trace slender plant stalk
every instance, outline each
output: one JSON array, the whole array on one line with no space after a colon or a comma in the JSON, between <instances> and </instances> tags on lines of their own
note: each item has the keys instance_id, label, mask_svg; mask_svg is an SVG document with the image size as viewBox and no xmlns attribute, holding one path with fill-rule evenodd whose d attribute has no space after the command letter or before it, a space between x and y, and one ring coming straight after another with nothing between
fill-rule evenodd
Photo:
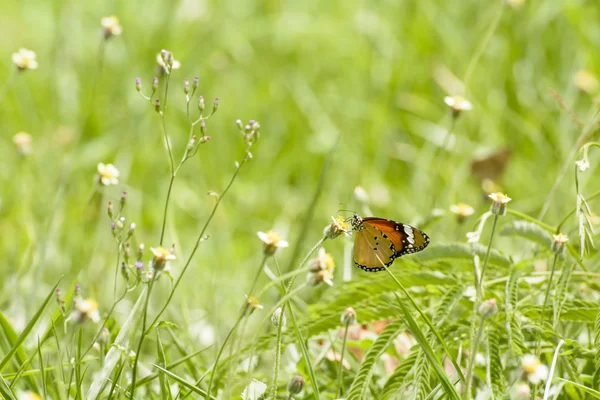
<instances>
[{"instance_id":1,"label":"slender plant stalk","mask_svg":"<svg viewBox=\"0 0 600 400\"><path fill-rule=\"evenodd\" d=\"M211 372L208 386L207 391L207 397L211 395L212 384L214 380L214 377L217 371L218 364L225 347L229 339L236 330L239 324L246 314L246 310L242 310L240 315L236 322L227 335L223 343L218 352L214 363L212 369L211 367L212 372ZM196 385L200 384L198 382Z\"/></svg>"},{"instance_id":2,"label":"slender plant stalk","mask_svg":"<svg viewBox=\"0 0 600 400\"><path fill-rule=\"evenodd\" d=\"M557 345L555 350L554 353L552 362L546 383L543 400L545 400L549 399L549 398L551 391L550 389L555 369L558 359L558 357L560 353L560 349L565 342L562 338Z\"/></svg>"},{"instance_id":3,"label":"slender plant stalk","mask_svg":"<svg viewBox=\"0 0 600 400\"><path fill-rule=\"evenodd\" d=\"M275 357L274 370L271 387L271 396L272 400L277 400L277 385L279 373L280 363L281 358L282 336L285 314L285 303L281 308L281 310L278 321L277 330L277 335L275 353ZM281 275L280 269L277 261L274 257L278 277L282 276ZM285 287L281 284L282 288L280 289L285 293Z\"/></svg>"},{"instance_id":4,"label":"slender plant stalk","mask_svg":"<svg viewBox=\"0 0 600 400\"><path fill-rule=\"evenodd\" d=\"M477 290L479 298L478 299L478 303L482 301L483 297L483 288L484 276L486 268L488 264L493 241L497 224L498 214L494 214L494 216L490 238L481 270L481 273L477 285Z\"/></svg>"},{"instance_id":5,"label":"slender plant stalk","mask_svg":"<svg viewBox=\"0 0 600 400\"><path fill-rule=\"evenodd\" d=\"M474 341L472 343L470 352L471 352L469 359L469 364L467 368L466 380L466 384L465 391L466 399L471 399L471 389L476 353L484 331L485 316L481 316Z\"/></svg>"},{"instance_id":6,"label":"slender plant stalk","mask_svg":"<svg viewBox=\"0 0 600 400\"><path fill-rule=\"evenodd\" d=\"M151 293L155 282L157 278L157 271L154 271L152 278L149 283L148 290L144 306L142 321L142 332L139 341L133 365L132 378L131 388L130 393L130 400L133 400L136 387L137 372L139 359L143 343L147 333L146 332L147 314Z\"/></svg>"},{"instance_id":7,"label":"slender plant stalk","mask_svg":"<svg viewBox=\"0 0 600 400\"><path fill-rule=\"evenodd\" d=\"M557 261L559 257L559 256L558 252L554 257L552 266L548 283L545 293L544 301L543 303L541 317L541 321L540 325L543 327L545 316L545 310L547 306L547 302L549 297L549 293L552 286L553 278L557 264Z\"/></svg>"},{"instance_id":8,"label":"slender plant stalk","mask_svg":"<svg viewBox=\"0 0 600 400\"><path fill-rule=\"evenodd\" d=\"M343 364L346 345L347 338L350 322L350 321L346 322L342 346L340 359L340 363L338 371L338 386L336 394L336 398L340 398L343 394Z\"/></svg>"},{"instance_id":9,"label":"slender plant stalk","mask_svg":"<svg viewBox=\"0 0 600 400\"><path fill-rule=\"evenodd\" d=\"M241 168L249 159L248 152L243 160L239 164L230 181L223 192L218 198L207 220L201 230L198 236L194 247L183 268L181 273L178 277L173 286L166 302L151 324L149 326L149 330L153 327L162 315L172 299L176 290L181 282L183 277L202 241L205 233L221 202L229 190L238 175Z\"/></svg>"}]
</instances>

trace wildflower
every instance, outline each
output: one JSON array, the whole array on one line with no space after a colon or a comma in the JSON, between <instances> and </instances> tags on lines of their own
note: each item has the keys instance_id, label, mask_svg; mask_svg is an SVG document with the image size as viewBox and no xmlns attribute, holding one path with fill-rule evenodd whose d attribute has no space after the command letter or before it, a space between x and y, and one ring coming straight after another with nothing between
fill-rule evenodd
<instances>
[{"instance_id":1,"label":"wildflower","mask_svg":"<svg viewBox=\"0 0 600 400\"><path fill-rule=\"evenodd\" d=\"M254 120L250 120L244 127L244 125L241 120L237 119L236 124L244 138L244 142L248 145L254 144L260 136L260 126L259 122Z\"/></svg>"},{"instance_id":2,"label":"wildflower","mask_svg":"<svg viewBox=\"0 0 600 400\"><path fill-rule=\"evenodd\" d=\"M25 132L19 132L13 136L13 141L19 154L23 156L28 156L31 152L31 147L32 139L31 135Z\"/></svg>"},{"instance_id":3,"label":"wildflower","mask_svg":"<svg viewBox=\"0 0 600 400\"><path fill-rule=\"evenodd\" d=\"M473 215L474 211L473 207L465 203L461 202L460 203L451 205L450 207L450 211L455 214L457 215L458 222L461 223L465 221L469 216Z\"/></svg>"},{"instance_id":4,"label":"wildflower","mask_svg":"<svg viewBox=\"0 0 600 400\"><path fill-rule=\"evenodd\" d=\"M309 274L309 283L314 286L315 286L323 282L329 285L329 286L333 286L333 274L331 270L325 269L311 274Z\"/></svg>"},{"instance_id":5,"label":"wildflower","mask_svg":"<svg viewBox=\"0 0 600 400\"><path fill-rule=\"evenodd\" d=\"M160 53L157 54L156 60L160 70L163 72L170 73L174 69L178 69L181 67L181 63L173 58L172 53L168 51L163 49Z\"/></svg>"},{"instance_id":6,"label":"wildflower","mask_svg":"<svg viewBox=\"0 0 600 400\"><path fill-rule=\"evenodd\" d=\"M169 261L175 260L176 256L173 254L175 248L167 249L159 245L158 247L150 249L154 256L152 261L152 265L153 269L160 271L160 270L164 270L167 266Z\"/></svg>"},{"instance_id":7,"label":"wildflower","mask_svg":"<svg viewBox=\"0 0 600 400\"><path fill-rule=\"evenodd\" d=\"M318 256L314 259L310 261L311 269L312 272L317 272L321 270L328 270L332 271L335 267L335 263L331 254L326 252L324 248L320 248Z\"/></svg>"},{"instance_id":8,"label":"wildflower","mask_svg":"<svg viewBox=\"0 0 600 400\"><path fill-rule=\"evenodd\" d=\"M280 307L276 309L271 318L271 321L274 326L274 327L278 328L279 326L280 321L281 319L282 328L284 328L286 324L286 319L285 315L282 315L282 308Z\"/></svg>"},{"instance_id":9,"label":"wildflower","mask_svg":"<svg viewBox=\"0 0 600 400\"><path fill-rule=\"evenodd\" d=\"M268 386L263 382L253 379L251 383L245 388L241 396L243 400L257 400L262 399L265 392Z\"/></svg>"},{"instance_id":10,"label":"wildflower","mask_svg":"<svg viewBox=\"0 0 600 400\"><path fill-rule=\"evenodd\" d=\"M22 48L16 53L12 53L12 60L19 70L23 71L29 69L35 69L39 66L36 60L36 54L34 51Z\"/></svg>"},{"instance_id":11,"label":"wildflower","mask_svg":"<svg viewBox=\"0 0 600 400\"><path fill-rule=\"evenodd\" d=\"M119 184L118 178L120 174L118 170L113 164L109 164L99 163L97 166L98 173L97 178L98 182L105 186L114 185Z\"/></svg>"},{"instance_id":12,"label":"wildflower","mask_svg":"<svg viewBox=\"0 0 600 400\"><path fill-rule=\"evenodd\" d=\"M100 322L100 317L98 309L98 305L96 301L90 298L84 299L76 298L74 308L74 316L76 321L81 323L87 320L91 320L94 322Z\"/></svg>"},{"instance_id":13,"label":"wildflower","mask_svg":"<svg viewBox=\"0 0 600 400\"><path fill-rule=\"evenodd\" d=\"M578 89L587 93L593 93L597 91L599 84L597 79L590 71L584 70L580 70L575 74L574 81L575 85Z\"/></svg>"},{"instance_id":14,"label":"wildflower","mask_svg":"<svg viewBox=\"0 0 600 400\"><path fill-rule=\"evenodd\" d=\"M243 308L242 313L244 315L250 315L257 309L263 309L264 307L256 297L246 295L246 301Z\"/></svg>"},{"instance_id":15,"label":"wildflower","mask_svg":"<svg viewBox=\"0 0 600 400\"><path fill-rule=\"evenodd\" d=\"M356 315L356 311L351 307L347 307L342 314L341 319L341 323L344 325L348 325L355 324L357 319Z\"/></svg>"},{"instance_id":16,"label":"wildflower","mask_svg":"<svg viewBox=\"0 0 600 400\"><path fill-rule=\"evenodd\" d=\"M297 375L290 380L287 386L287 390L290 395L298 394L303 390L304 384L305 382L303 377L299 375Z\"/></svg>"},{"instance_id":17,"label":"wildflower","mask_svg":"<svg viewBox=\"0 0 600 400\"><path fill-rule=\"evenodd\" d=\"M582 172L586 171L590 166L589 162L587 158L583 158L583 159L575 161L575 163L579 170Z\"/></svg>"},{"instance_id":18,"label":"wildflower","mask_svg":"<svg viewBox=\"0 0 600 400\"><path fill-rule=\"evenodd\" d=\"M280 235L272 231L268 231L267 233L263 232L257 232L258 237L263 241L263 246L264 254L268 256L272 256L278 248L285 248L289 246L288 242L282 239Z\"/></svg>"},{"instance_id":19,"label":"wildflower","mask_svg":"<svg viewBox=\"0 0 600 400\"><path fill-rule=\"evenodd\" d=\"M511 201L511 198L499 192L495 192L488 195L488 197L494 201L491 210L494 214L502 216L506 215L506 204Z\"/></svg>"},{"instance_id":20,"label":"wildflower","mask_svg":"<svg viewBox=\"0 0 600 400\"><path fill-rule=\"evenodd\" d=\"M562 233L560 233L556 235L553 235L554 241L552 245L552 251L558 254L563 253L566 242L569 240L568 236Z\"/></svg>"},{"instance_id":21,"label":"wildflower","mask_svg":"<svg viewBox=\"0 0 600 400\"><path fill-rule=\"evenodd\" d=\"M479 314L484 318L486 318L490 317L494 315L498 312L497 300L492 298L482 302L479 306L478 309Z\"/></svg>"},{"instance_id":22,"label":"wildflower","mask_svg":"<svg viewBox=\"0 0 600 400\"><path fill-rule=\"evenodd\" d=\"M548 368L540 362L540 360L534 355L529 354L523 356L521 364L523 371L530 383L534 384L538 384L547 379L548 377Z\"/></svg>"},{"instance_id":23,"label":"wildflower","mask_svg":"<svg viewBox=\"0 0 600 400\"><path fill-rule=\"evenodd\" d=\"M119 36L122 32L122 28L119 24L119 19L115 16L110 16L108 17L103 17L101 20L102 29L104 38L107 39L113 36Z\"/></svg>"},{"instance_id":24,"label":"wildflower","mask_svg":"<svg viewBox=\"0 0 600 400\"><path fill-rule=\"evenodd\" d=\"M349 234L350 232L349 225L347 221L341 216L337 216L336 218L332 217L332 223L325 227L323 235L330 239L334 239L343 234Z\"/></svg>"},{"instance_id":25,"label":"wildflower","mask_svg":"<svg viewBox=\"0 0 600 400\"><path fill-rule=\"evenodd\" d=\"M463 111L467 111L472 109L472 104L462 96L445 96L444 101L451 110L451 112L454 118L457 118Z\"/></svg>"}]
</instances>

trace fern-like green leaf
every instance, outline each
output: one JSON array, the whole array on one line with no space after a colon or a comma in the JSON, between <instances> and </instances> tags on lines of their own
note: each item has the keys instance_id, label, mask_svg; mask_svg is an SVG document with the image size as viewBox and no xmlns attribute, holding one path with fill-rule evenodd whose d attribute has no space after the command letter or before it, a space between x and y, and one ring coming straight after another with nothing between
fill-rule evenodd
<instances>
[{"instance_id":1,"label":"fern-like green leaf","mask_svg":"<svg viewBox=\"0 0 600 400\"><path fill-rule=\"evenodd\" d=\"M550 249L553 239L549 232L534 223L520 220L515 220L510 224L506 224L500 232L501 235L510 236L518 236L538 244L545 249Z\"/></svg>"},{"instance_id":2,"label":"fern-like green leaf","mask_svg":"<svg viewBox=\"0 0 600 400\"><path fill-rule=\"evenodd\" d=\"M500 340L499 333L502 332L498 329L488 329L488 350L490 374L490 378L492 390L495 399L502 399L506 391L505 386L505 381L500 350Z\"/></svg>"},{"instance_id":3,"label":"fern-like green leaf","mask_svg":"<svg viewBox=\"0 0 600 400\"><path fill-rule=\"evenodd\" d=\"M401 398L400 390L404 387L405 380L409 373L416 363L419 352L413 350L408 357L402 361L400 363L392 375L388 379L385 384L381 396L381 400L387 400Z\"/></svg>"},{"instance_id":4,"label":"fern-like green leaf","mask_svg":"<svg viewBox=\"0 0 600 400\"><path fill-rule=\"evenodd\" d=\"M419 351L419 354L415 368L415 375L413 381L414 400L424 400L428 395L431 391L430 378L430 367L426 357L423 351Z\"/></svg>"},{"instance_id":5,"label":"fern-like green leaf","mask_svg":"<svg viewBox=\"0 0 600 400\"><path fill-rule=\"evenodd\" d=\"M512 353L518 355L522 355L524 350L526 350L524 343L524 339L522 331L521 321L517 311L518 293L518 288L519 270L516 268L512 268L506 287L506 302L506 326L508 342L509 347Z\"/></svg>"},{"instance_id":6,"label":"fern-like green leaf","mask_svg":"<svg viewBox=\"0 0 600 400\"><path fill-rule=\"evenodd\" d=\"M366 398L365 394L372 377L376 363L384 352L392 343L393 339L399 335L406 328L402 321L398 320L389 324L379 336L367 353L359 370L351 386L347 396L347 400L361 400Z\"/></svg>"},{"instance_id":7,"label":"fern-like green leaf","mask_svg":"<svg viewBox=\"0 0 600 400\"><path fill-rule=\"evenodd\" d=\"M487 246L476 244L451 243L434 246L430 246L425 252L418 253L412 256L415 260L423 263L434 262L460 262L460 261L471 264L473 259L473 253L484 259L487 251ZM488 262L491 265L507 267L511 264L511 260L496 249L491 249Z\"/></svg>"}]
</instances>

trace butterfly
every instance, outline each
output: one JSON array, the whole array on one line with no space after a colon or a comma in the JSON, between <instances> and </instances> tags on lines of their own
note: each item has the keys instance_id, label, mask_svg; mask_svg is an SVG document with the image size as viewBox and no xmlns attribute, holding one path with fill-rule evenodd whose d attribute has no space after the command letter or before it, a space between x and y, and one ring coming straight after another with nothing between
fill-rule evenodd
<instances>
[{"instance_id":1,"label":"butterfly","mask_svg":"<svg viewBox=\"0 0 600 400\"><path fill-rule=\"evenodd\" d=\"M422 231L409 225L385 219L373 217L363 218L355 214L350 219L352 230L356 232L355 237L353 255L356 266L368 272L376 272L381 271L392 264L397 257L421 251L427 247L430 242L429 237Z\"/></svg>"}]
</instances>

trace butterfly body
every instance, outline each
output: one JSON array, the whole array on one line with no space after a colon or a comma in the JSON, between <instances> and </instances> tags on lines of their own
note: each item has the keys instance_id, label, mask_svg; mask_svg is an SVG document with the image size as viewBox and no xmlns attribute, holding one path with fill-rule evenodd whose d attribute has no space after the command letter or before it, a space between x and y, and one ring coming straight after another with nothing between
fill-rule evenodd
<instances>
[{"instance_id":1,"label":"butterfly body","mask_svg":"<svg viewBox=\"0 0 600 400\"><path fill-rule=\"evenodd\" d=\"M355 239L353 255L355 264L360 268L369 272L381 271L392 264L395 259L404 255L421 251L428 246L430 239L425 233L409 225L385 219L373 217L362 218L355 213L351 220L352 229L355 233Z\"/></svg>"}]
</instances>

